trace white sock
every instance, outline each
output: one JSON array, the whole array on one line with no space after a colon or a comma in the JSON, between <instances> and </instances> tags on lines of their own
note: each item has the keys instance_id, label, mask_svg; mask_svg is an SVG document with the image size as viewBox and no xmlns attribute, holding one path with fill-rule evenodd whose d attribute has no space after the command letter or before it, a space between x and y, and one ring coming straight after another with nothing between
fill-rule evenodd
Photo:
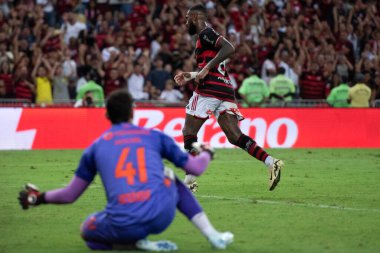
<instances>
[{"instance_id":1,"label":"white sock","mask_svg":"<svg viewBox=\"0 0 380 253\"><path fill-rule=\"evenodd\" d=\"M185 177L184 182L186 184L190 184L196 181L196 176L189 174L188 173Z\"/></svg>"},{"instance_id":2,"label":"white sock","mask_svg":"<svg viewBox=\"0 0 380 253\"><path fill-rule=\"evenodd\" d=\"M265 164L269 169L273 164L274 162L274 158L270 156L268 156L265 160Z\"/></svg>"},{"instance_id":3,"label":"white sock","mask_svg":"<svg viewBox=\"0 0 380 253\"><path fill-rule=\"evenodd\" d=\"M204 212L199 212L201 213L196 214L191 220L194 225L198 228L203 235L207 238L216 233L218 233L217 232L210 222L207 216Z\"/></svg>"}]
</instances>

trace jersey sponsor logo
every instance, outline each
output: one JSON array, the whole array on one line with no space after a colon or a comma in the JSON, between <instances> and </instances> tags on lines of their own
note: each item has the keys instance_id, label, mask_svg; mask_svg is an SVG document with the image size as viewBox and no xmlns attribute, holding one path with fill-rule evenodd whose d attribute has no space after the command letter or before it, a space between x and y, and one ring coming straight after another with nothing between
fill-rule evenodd
<instances>
[{"instance_id":1,"label":"jersey sponsor logo","mask_svg":"<svg viewBox=\"0 0 380 253\"><path fill-rule=\"evenodd\" d=\"M225 83L226 84L231 84L231 81L230 80L223 77L217 77L217 79Z\"/></svg>"},{"instance_id":2,"label":"jersey sponsor logo","mask_svg":"<svg viewBox=\"0 0 380 253\"><path fill-rule=\"evenodd\" d=\"M114 141L114 145L121 145L135 143L140 143L142 142L141 138L135 137L133 138L125 138L117 140Z\"/></svg>"},{"instance_id":3,"label":"jersey sponsor logo","mask_svg":"<svg viewBox=\"0 0 380 253\"><path fill-rule=\"evenodd\" d=\"M118 203L121 204L127 204L140 202L144 202L150 199L151 195L151 191L149 190L141 190L143 191L132 192L121 194L118 197Z\"/></svg>"},{"instance_id":4,"label":"jersey sponsor logo","mask_svg":"<svg viewBox=\"0 0 380 253\"><path fill-rule=\"evenodd\" d=\"M129 130L121 130L113 132L113 135L116 136L133 135L149 135L150 133L150 131L145 129L133 129Z\"/></svg>"}]
</instances>

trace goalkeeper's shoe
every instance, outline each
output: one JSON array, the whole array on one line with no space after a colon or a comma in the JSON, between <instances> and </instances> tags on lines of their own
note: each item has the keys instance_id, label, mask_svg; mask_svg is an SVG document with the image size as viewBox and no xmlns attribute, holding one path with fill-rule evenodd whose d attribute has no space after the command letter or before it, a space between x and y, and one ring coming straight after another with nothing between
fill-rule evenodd
<instances>
[{"instance_id":1,"label":"goalkeeper's shoe","mask_svg":"<svg viewBox=\"0 0 380 253\"><path fill-rule=\"evenodd\" d=\"M278 183L279 183L281 174L281 170L284 166L284 162L283 161L278 159L274 159L272 166L269 167L269 189L270 191L274 190Z\"/></svg>"},{"instance_id":2,"label":"goalkeeper's shoe","mask_svg":"<svg viewBox=\"0 0 380 253\"><path fill-rule=\"evenodd\" d=\"M209 241L213 247L213 248L220 249L226 249L228 245L232 243L233 241L234 235L230 232L218 232L214 234L213 234L210 236L208 238Z\"/></svg>"},{"instance_id":3,"label":"goalkeeper's shoe","mask_svg":"<svg viewBox=\"0 0 380 253\"><path fill-rule=\"evenodd\" d=\"M139 250L150 251L176 251L178 248L176 244L170 241L165 240L155 241L150 241L146 239L143 239L136 242L136 246Z\"/></svg>"}]
</instances>

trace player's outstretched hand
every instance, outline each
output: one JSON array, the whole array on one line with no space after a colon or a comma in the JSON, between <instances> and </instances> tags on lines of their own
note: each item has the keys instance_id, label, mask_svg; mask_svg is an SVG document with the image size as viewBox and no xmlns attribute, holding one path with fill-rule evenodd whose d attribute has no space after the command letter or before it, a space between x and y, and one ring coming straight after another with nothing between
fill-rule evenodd
<instances>
[{"instance_id":1,"label":"player's outstretched hand","mask_svg":"<svg viewBox=\"0 0 380 253\"><path fill-rule=\"evenodd\" d=\"M36 186L30 183L27 183L24 187L24 189L19 192L18 200L23 210L24 209L25 210L29 208L29 206L33 206L38 205L42 202L41 201L40 195L42 194Z\"/></svg>"},{"instance_id":2,"label":"player's outstretched hand","mask_svg":"<svg viewBox=\"0 0 380 253\"><path fill-rule=\"evenodd\" d=\"M215 150L208 144L202 144L198 142L196 142L192 144L193 149L199 154L200 153L204 151L204 152L208 152L210 154L211 158L211 160L213 160L215 155Z\"/></svg>"},{"instance_id":3,"label":"player's outstretched hand","mask_svg":"<svg viewBox=\"0 0 380 253\"><path fill-rule=\"evenodd\" d=\"M178 74L174 77L175 82L180 86L182 86L184 85L189 81L193 79L194 79L197 74L197 72L182 72Z\"/></svg>"}]
</instances>

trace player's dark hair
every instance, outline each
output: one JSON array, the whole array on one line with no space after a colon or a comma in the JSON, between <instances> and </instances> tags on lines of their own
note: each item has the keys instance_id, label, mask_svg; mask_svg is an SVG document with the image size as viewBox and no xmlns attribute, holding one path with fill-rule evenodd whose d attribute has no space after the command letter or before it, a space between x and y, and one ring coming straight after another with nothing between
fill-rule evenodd
<instances>
[{"instance_id":1,"label":"player's dark hair","mask_svg":"<svg viewBox=\"0 0 380 253\"><path fill-rule=\"evenodd\" d=\"M133 100L132 97L128 91L123 89L122 89L111 92L110 94L107 98L106 103L106 108L108 117L112 124L116 124L120 123L127 122L131 119L132 115Z\"/></svg>"},{"instance_id":2,"label":"player's dark hair","mask_svg":"<svg viewBox=\"0 0 380 253\"><path fill-rule=\"evenodd\" d=\"M207 15L207 11L205 7L202 4L198 4L193 6L188 10L191 12L196 11L201 13L205 15Z\"/></svg>"}]
</instances>

